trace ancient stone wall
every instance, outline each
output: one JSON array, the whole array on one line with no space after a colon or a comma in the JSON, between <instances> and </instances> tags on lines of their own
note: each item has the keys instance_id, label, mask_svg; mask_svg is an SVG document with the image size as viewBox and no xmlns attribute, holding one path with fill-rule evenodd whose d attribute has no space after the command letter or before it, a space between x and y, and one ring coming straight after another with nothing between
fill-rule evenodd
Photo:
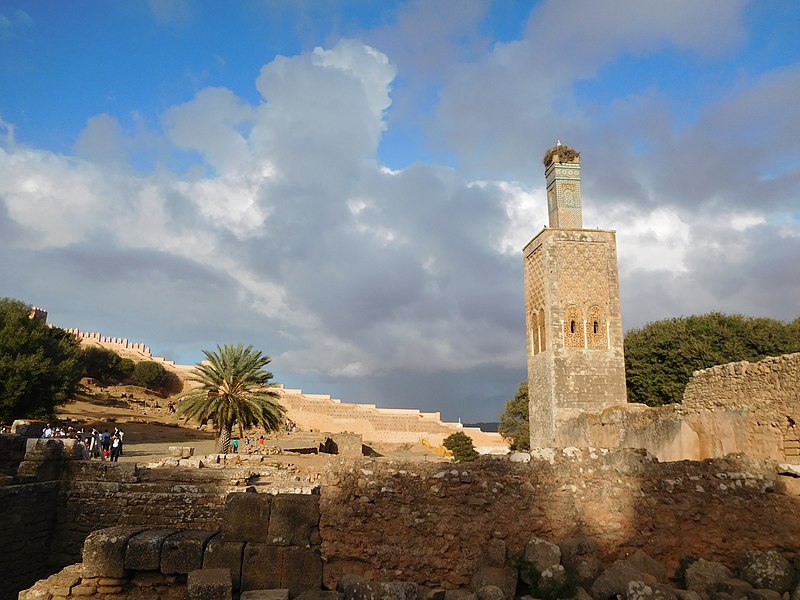
<instances>
[{"instance_id":1,"label":"ancient stone wall","mask_svg":"<svg viewBox=\"0 0 800 600\"><path fill-rule=\"evenodd\" d=\"M520 553L533 534L555 542L584 535L596 540L606 563L640 548L674 570L682 557L691 554L731 564L745 549L800 548L800 497L784 493L786 486L772 462L739 457L696 462L658 463L643 450L603 451L570 449L513 455L515 460L485 457L474 464L410 463L342 459L331 463L324 473L319 508L319 530L324 581L331 586L346 572L381 580L406 580L451 588L468 585L491 539L503 540L512 553ZM81 545L90 532L110 526L214 531L224 527L224 501L231 484L222 470L140 470L127 466L77 462L65 469L60 491L58 482L0 487L0 516L4 526L0 558L16 568L0 592L4 600L44 571L79 561ZM260 526L238 509L242 527ZM273 550L252 546L266 557ZM249 541L259 545L259 533Z\"/></svg>"},{"instance_id":2,"label":"ancient stone wall","mask_svg":"<svg viewBox=\"0 0 800 600\"><path fill-rule=\"evenodd\" d=\"M686 387L682 404L653 408L640 405L623 405L609 408L597 413L585 413L558 423L556 446L625 447L645 448L662 460L699 460L739 452L758 458L768 458L779 462L800 463L800 352L778 357L770 357L755 363L744 361L717 366L696 372Z\"/></svg>"},{"instance_id":3,"label":"ancient stone wall","mask_svg":"<svg viewBox=\"0 0 800 600\"><path fill-rule=\"evenodd\" d=\"M55 522L56 506L59 486L57 482L51 483L36 483L24 485L0 486L0 559L2 577L0 577L0 598L7 599L16 598L16 592L53 571L48 563L49 551Z\"/></svg>"},{"instance_id":4,"label":"ancient stone wall","mask_svg":"<svg viewBox=\"0 0 800 600\"><path fill-rule=\"evenodd\" d=\"M333 585L344 573L356 573L379 580L408 580L432 586L457 587L467 585L482 556L485 544L493 539L503 539L511 552L519 554L532 534L556 542L572 537L589 536L597 541L607 562L639 548L664 562L673 572L681 558L690 554L731 564L744 550L774 547L800 548L799 497L782 494L773 463L736 457L703 462L658 463L642 451L599 452L570 449L546 451L526 464L487 457L474 464L394 464L365 460L340 462L326 472L322 488L320 529L327 585Z\"/></svg>"},{"instance_id":5,"label":"ancient stone wall","mask_svg":"<svg viewBox=\"0 0 800 600\"><path fill-rule=\"evenodd\" d=\"M83 541L92 531L121 524L145 527L173 527L207 529L220 528L221 512L227 493L243 487L235 485L231 474L222 471L186 469L138 469L134 463L112 463L77 461L70 464L61 485L56 512L57 519L52 556L55 564L66 565L79 559Z\"/></svg>"}]
</instances>

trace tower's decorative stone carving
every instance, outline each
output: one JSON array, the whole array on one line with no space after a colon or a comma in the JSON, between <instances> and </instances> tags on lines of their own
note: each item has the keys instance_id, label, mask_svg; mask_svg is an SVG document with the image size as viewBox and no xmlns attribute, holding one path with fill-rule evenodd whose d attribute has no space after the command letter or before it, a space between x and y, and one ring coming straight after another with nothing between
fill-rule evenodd
<instances>
[{"instance_id":1,"label":"tower's decorative stone carving","mask_svg":"<svg viewBox=\"0 0 800 600\"><path fill-rule=\"evenodd\" d=\"M623 344L615 237L615 232L583 229L579 153L559 143L548 151L544 159L550 227L540 232L524 249L524 264L531 443L532 447L557 445L557 422L581 411L599 411L606 407L626 402Z\"/></svg>"}]
</instances>

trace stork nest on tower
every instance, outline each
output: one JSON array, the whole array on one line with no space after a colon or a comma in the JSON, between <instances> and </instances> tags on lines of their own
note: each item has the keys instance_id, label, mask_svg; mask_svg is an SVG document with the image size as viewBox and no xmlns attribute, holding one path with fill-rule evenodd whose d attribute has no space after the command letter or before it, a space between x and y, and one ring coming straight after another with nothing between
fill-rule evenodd
<instances>
[{"instance_id":1,"label":"stork nest on tower","mask_svg":"<svg viewBox=\"0 0 800 600\"><path fill-rule=\"evenodd\" d=\"M557 144L550 148L545 154L543 160L544 165L546 168L556 154L557 156L558 154L559 162L574 162L579 158L580 154L579 152L568 146L561 144Z\"/></svg>"}]
</instances>

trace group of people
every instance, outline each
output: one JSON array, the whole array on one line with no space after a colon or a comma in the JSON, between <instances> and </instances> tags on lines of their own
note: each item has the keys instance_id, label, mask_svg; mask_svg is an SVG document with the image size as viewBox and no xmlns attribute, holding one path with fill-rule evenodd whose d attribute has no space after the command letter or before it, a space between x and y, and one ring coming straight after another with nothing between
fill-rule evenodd
<instances>
[{"instance_id":1,"label":"group of people","mask_svg":"<svg viewBox=\"0 0 800 600\"><path fill-rule=\"evenodd\" d=\"M60 438L64 438L75 437L75 433L73 427L68 427L66 430L61 427L53 427L48 423L43 430L42 435L43 438L51 438L55 437Z\"/></svg>"},{"instance_id":2,"label":"group of people","mask_svg":"<svg viewBox=\"0 0 800 600\"><path fill-rule=\"evenodd\" d=\"M67 430L47 424L42 433L42 438L72 438L80 440L86 448L90 459L95 458L117 462L122 454L124 432L116 426L111 434L107 428L101 432L94 428L89 433L80 428L76 431L70 426Z\"/></svg>"},{"instance_id":3,"label":"group of people","mask_svg":"<svg viewBox=\"0 0 800 600\"><path fill-rule=\"evenodd\" d=\"M90 458L98 458L102 460L109 460L116 463L123 452L123 444L124 432L116 427L111 435L107 429L100 433L97 429L93 428L90 434L84 437L84 443L89 453Z\"/></svg>"}]
</instances>

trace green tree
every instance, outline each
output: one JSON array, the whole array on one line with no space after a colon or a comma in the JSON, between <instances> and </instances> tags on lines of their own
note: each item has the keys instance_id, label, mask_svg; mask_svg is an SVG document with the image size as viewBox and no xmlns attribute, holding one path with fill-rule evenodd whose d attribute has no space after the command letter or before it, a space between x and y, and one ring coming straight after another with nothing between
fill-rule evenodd
<instances>
[{"instance_id":1,"label":"green tree","mask_svg":"<svg viewBox=\"0 0 800 600\"><path fill-rule=\"evenodd\" d=\"M734 361L756 361L766 357L800 351L800 319L790 324L773 319L711 313L704 315L675 318L651 323L640 329L630 330L626 335L624 344L628 401L655 406L681 402L684 390L694 371Z\"/></svg>"},{"instance_id":2,"label":"green tree","mask_svg":"<svg viewBox=\"0 0 800 600\"><path fill-rule=\"evenodd\" d=\"M445 438L442 443L444 447L453 452L453 457L456 462L468 462L476 460L480 454L474 448L472 438L460 431L458 431Z\"/></svg>"},{"instance_id":3,"label":"green tree","mask_svg":"<svg viewBox=\"0 0 800 600\"><path fill-rule=\"evenodd\" d=\"M161 389L167 383L168 377L168 373L162 365L153 361L140 361L134 365L132 376L138 385L154 390Z\"/></svg>"},{"instance_id":4,"label":"green tree","mask_svg":"<svg viewBox=\"0 0 800 600\"><path fill-rule=\"evenodd\" d=\"M31 307L17 300L4 298L0 300L0 422L9 422L19 418L48 418L54 413L55 407L70 400L77 390L81 376L80 363L81 352L78 340L72 335L62 329L48 326L43 319L30 318Z\"/></svg>"},{"instance_id":5,"label":"green tree","mask_svg":"<svg viewBox=\"0 0 800 600\"><path fill-rule=\"evenodd\" d=\"M510 450L530 450L530 442L529 411L528 382L524 381L520 384L515 396L506 402L504 411L500 417L499 432L503 438L509 441Z\"/></svg>"},{"instance_id":6,"label":"green tree","mask_svg":"<svg viewBox=\"0 0 800 600\"><path fill-rule=\"evenodd\" d=\"M90 346L83 349L81 360L83 374L88 377L92 377L104 385L115 381L119 381L132 374L133 364L129 359L130 364L130 371L123 364L123 359L115 352L109 349L101 347Z\"/></svg>"},{"instance_id":7,"label":"green tree","mask_svg":"<svg viewBox=\"0 0 800 600\"><path fill-rule=\"evenodd\" d=\"M240 429L261 426L267 431L279 430L283 422L285 410L276 400L279 394L270 388L271 373L264 369L271 359L250 346L238 345L217 346L217 352L203 350L207 360L197 364L189 380L200 385L181 395L177 413L187 420L193 419L202 424L212 419L217 433L217 452L228 453L233 427L238 424Z\"/></svg>"}]
</instances>

